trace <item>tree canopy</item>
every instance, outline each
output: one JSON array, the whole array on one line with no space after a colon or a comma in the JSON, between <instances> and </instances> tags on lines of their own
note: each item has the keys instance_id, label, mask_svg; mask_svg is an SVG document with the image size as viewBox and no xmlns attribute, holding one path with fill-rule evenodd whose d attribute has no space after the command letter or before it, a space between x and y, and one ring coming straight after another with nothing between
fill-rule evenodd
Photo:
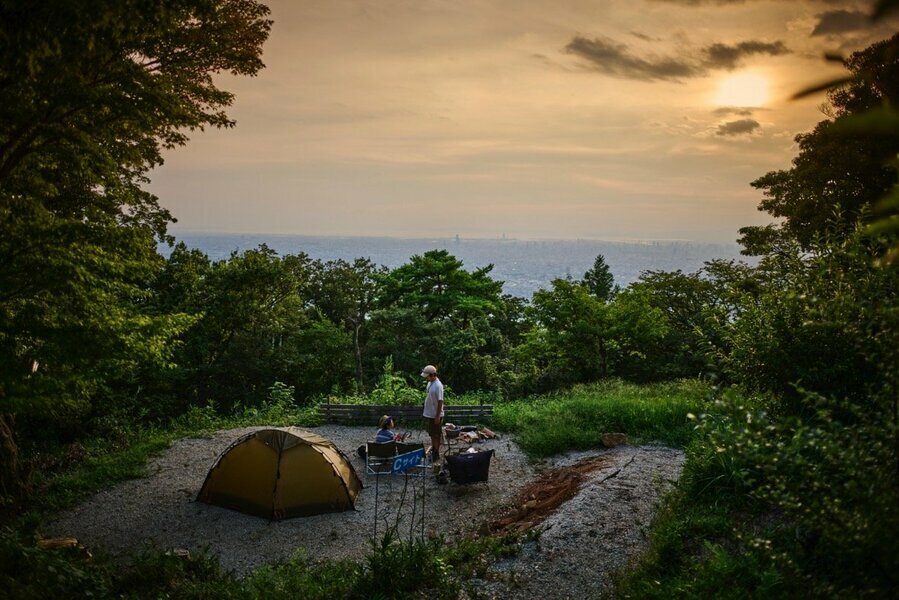
<instances>
[{"instance_id":1,"label":"tree canopy","mask_svg":"<svg viewBox=\"0 0 899 600\"><path fill-rule=\"evenodd\" d=\"M593 266L584 274L583 283L594 297L605 302L610 301L617 290L611 270L607 264L604 257L600 254L595 259Z\"/></svg>"},{"instance_id":2,"label":"tree canopy","mask_svg":"<svg viewBox=\"0 0 899 600\"><path fill-rule=\"evenodd\" d=\"M19 477L11 435L14 414L24 411L39 415L84 401L117 370L133 368L138 361L165 362L170 350L165 342L189 326L189 317L148 312L148 282L162 266L155 242L164 238L171 215L143 187L150 169L162 163L162 150L185 144L189 130L234 125L224 111L234 98L215 84L214 74L254 75L262 66L260 49L269 32L268 8L252 0L172 0L150 3L133 0L62 0L50 3L29 3L0 1L0 291L0 415L3 453L0 457L2 491L15 495Z\"/></svg>"},{"instance_id":3,"label":"tree canopy","mask_svg":"<svg viewBox=\"0 0 899 600\"><path fill-rule=\"evenodd\" d=\"M845 63L851 74L848 82L828 93L830 118L820 122L813 131L796 136L799 151L791 169L770 172L753 182L753 187L762 190L765 196L758 208L784 221L779 225L743 227L740 231L745 253L759 255L790 241L796 241L806 250L812 248L825 237L844 239L858 223L871 221L873 207L897 182L897 168L887 159L894 159L899 151L899 138L893 135L880 135L875 132L847 131L844 124L867 111L884 106L894 106L899 97L899 34L848 57Z\"/></svg>"},{"instance_id":4,"label":"tree canopy","mask_svg":"<svg viewBox=\"0 0 899 600\"><path fill-rule=\"evenodd\" d=\"M463 263L445 250L433 250L411 257L410 262L394 270L385 278L382 305L395 305L407 308L413 307L421 311L428 322L446 319L462 324L476 317L488 315L500 310L501 281L495 281L489 277L493 264L470 271L462 269Z\"/></svg>"}]
</instances>

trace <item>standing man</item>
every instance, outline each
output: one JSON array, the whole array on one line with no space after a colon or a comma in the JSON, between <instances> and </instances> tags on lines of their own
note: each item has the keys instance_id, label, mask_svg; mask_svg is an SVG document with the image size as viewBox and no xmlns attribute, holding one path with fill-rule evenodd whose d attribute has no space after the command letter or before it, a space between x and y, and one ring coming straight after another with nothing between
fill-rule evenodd
<instances>
[{"instance_id":1,"label":"standing man","mask_svg":"<svg viewBox=\"0 0 899 600\"><path fill-rule=\"evenodd\" d=\"M432 365L428 365L421 371L421 376L427 379L427 396L424 404L423 415L425 419L427 430L432 442L431 457L433 461L439 460L439 452L442 436L442 419L444 415L444 388L437 376L437 369Z\"/></svg>"}]
</instances>

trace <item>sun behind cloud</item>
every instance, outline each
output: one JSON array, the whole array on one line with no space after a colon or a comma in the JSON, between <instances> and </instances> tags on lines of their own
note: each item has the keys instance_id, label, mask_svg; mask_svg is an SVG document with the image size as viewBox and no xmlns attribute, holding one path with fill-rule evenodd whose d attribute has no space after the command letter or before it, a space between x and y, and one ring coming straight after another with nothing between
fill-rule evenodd
<instances>
[{"instance_id":1,"label":"sun behind cloud","mask_svg":"<svg viewBox=\"0 0 899 600\"><path fill-rule=\"evenodd\" d=\"M769 83L767 77L756 72L740 72L725 77L718 82L718 88L713 102L720 106L741 107L762 107L769 101Z\"/></svg>"}]
</instances>

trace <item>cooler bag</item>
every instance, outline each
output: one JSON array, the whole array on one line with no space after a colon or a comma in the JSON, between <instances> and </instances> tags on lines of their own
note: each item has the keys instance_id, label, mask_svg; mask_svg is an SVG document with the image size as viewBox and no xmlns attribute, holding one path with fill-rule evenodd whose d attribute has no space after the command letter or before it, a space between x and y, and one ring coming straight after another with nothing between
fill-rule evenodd
<instances>
[{"instance_id":1,"label":"cooler bag","mask_svg":"<svg viewBox=\"0 0 899 600\"><path fill-rule=\"evenodd\" d=\"M447 455L445 458L446 465L449 472L450 479L457 484L465 484L477 482L484 482L488 481L489 466L494 450L488 451Z\"/></svg>"}]
</instances>

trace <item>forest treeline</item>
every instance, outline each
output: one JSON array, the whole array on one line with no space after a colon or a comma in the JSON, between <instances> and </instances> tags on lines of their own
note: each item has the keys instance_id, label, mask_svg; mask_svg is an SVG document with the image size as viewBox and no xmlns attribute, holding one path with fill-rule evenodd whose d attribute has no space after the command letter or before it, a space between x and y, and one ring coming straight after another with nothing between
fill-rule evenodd
<instances>
[{"instance_id":1,"label":"forest treeline","mask_svg":"<svg viewBox=\"0 0 899 600\"><path fill-rule=\"evenodd\" d=\"M634 596L714 594L740 580L739 590L766 595L864 593L883 596L899 587L899 479L897 198L899 35L845 59L850 76L829 91L824 121L797 138L798 154L790 168L766 174L752 183L764 196L759 208L778 220L774 225L741 229L741 243L758 265L713 260L697 273L648 271L626 289L617 289L602 256L582 278L557 280L528 300L503 294L489 267L470 270L446 251L429 251L390 271L367 260L320 262L302 254L281 256L264 246L217 261L172 240L166 230L173 217L142 186L164 149L186 143L189 130L234 125L225 112L233 96L216 86L215 73L252 75L262 68L261 49L271 25L266 7L251 0L187 0L159 3L68 0L38 5L0 2L0 422L0 499L6 508L27 504L31 468L40 449L143 424L161 425L198 406L224 414L263 403L275 381L291 387L298 402L369 392L386 369L414 386L423 363L434 363L455 393L480 391L508 400L611 377L642 381L702 376L718 384L717 403L698 416L684 478L666 521L654 535L651 557L625 585ZM156 251L160 241L175 244L167 259Z\"/></svg>"}]
</instances>

